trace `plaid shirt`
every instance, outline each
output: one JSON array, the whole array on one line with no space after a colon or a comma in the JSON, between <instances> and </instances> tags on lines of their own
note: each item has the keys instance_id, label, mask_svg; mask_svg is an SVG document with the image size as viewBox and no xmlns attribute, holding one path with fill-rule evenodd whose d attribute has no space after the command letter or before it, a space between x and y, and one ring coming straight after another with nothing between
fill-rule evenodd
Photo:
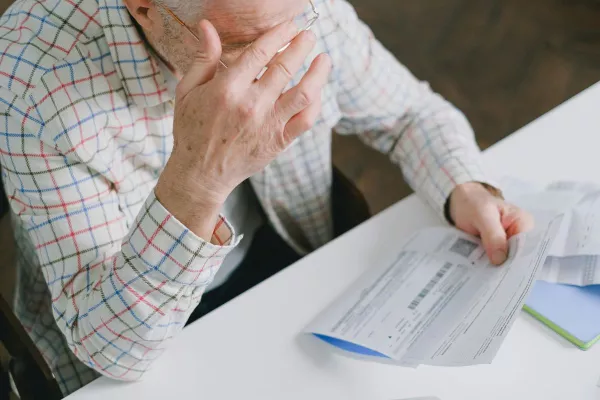
<instances>
[{"instance_id":1,"label":"plaid shirt","mask_svg":"<svg viewBox=\"0 0 600 400\"><path fill-rule=\"evenodd\" d=\"M183 326L227 254L240 240L233 227L221 218L210 243L194 235L158 202L152 190L172 150L173 106L158 65L135 28L122 0L19 0L0 19L0 163L11 208L19 252L16 311L50 365L65 395L100 375L129 381L140 377ZM485 181L471 128L461 113L412 76L372 35L345 0L317 0L321 16L313 29L319 40L314 53L294 80L296 84L317 52L328 52L335 68L322 94L322 112L315 125L250 181L267 216L279 234L298 251L305 253L326 243L332 236L330 201L331 172L331 129L343 134L355 134L399 165L415 191L442 216L444 203L455 186L466 181Z\"/></svg>"}]
</instances>

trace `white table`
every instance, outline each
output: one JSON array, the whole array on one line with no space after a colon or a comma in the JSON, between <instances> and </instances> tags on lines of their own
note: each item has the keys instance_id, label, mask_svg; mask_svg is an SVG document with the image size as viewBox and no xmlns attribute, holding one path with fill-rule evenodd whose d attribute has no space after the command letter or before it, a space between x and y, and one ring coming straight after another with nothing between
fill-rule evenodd
<instances>
[{"instance_id":1,"label":"white table","mask_svg":"<svg viewBox=\"0 0 600 400\"><path fill-rule=\"evenodd\" d=\"M435 395L444 400L530 399L585 400L600 399L600 389L596 385L600 376L600 344L584 353L524 313L520 315L492 365L456 368L422 366L416 370L355 360L334 353L327 345L312 337L299 334L305 325L370 266L389 262L397 252L396 244L416 229L440 223L414 195L395 205L348 233L185 329L174 341L141 382L123 383L101 378L70 396L71 400L170 399L262 399L390 400L416 396ZM565 178L600 182L600 83L592 87L494 146L485 152L485 161L496 175L509 174L541 182Z\"/></svg>"}]
</instances>

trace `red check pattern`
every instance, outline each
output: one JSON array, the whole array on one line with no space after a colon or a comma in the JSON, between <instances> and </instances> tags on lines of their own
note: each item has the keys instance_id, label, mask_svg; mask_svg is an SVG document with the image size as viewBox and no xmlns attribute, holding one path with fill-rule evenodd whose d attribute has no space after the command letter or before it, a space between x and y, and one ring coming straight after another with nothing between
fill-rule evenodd
<instances>
[{"instance_id":1,"label":"red check pattern","mask_svg":"<svg viewBox=\"0 0 600 400\"><path fill-rule=\"evenodd\" d=\"M20 256L16 310L52 369L66 395L101 374L117 379L132 380L140 377L183 326L224 259L240 239L226 220L220 220L210 243L194 235L157 201L152 190L172 151L172 103L158 65L134 27L122 0L19 0L0 18L0 162L9 199ZM485 181L471 128L462 114L420 82L376 41L345 0L320 0L315 2L322 15L313 28L319 40L314 53L292 83L296 83L317 53L326 51L333 59L334 71L322 94L323 108L316 125L250 181L267 215L279 234L301 253L325 244L332 237L330 204L332 127L342 134L355 133L401 166L410 185L440 214L450 192L457 184L471 180Z\"/></svg>"}]
</instances>

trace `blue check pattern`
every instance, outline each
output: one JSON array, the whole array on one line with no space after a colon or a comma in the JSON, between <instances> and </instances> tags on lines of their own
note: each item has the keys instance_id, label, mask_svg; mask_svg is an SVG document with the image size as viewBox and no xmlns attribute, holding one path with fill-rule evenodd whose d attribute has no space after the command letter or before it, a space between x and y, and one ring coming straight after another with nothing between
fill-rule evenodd
<instances>
[{"instance_id":1,"label":"blue check pattern","mask_svg":"<svg viewBox=\"0 0 600 400\"><path fill-rule=\"evenodd\" d=\"M53 371L65 395L101 375L131 381L142 376L181 329L226 256L240 240L233 227L221 217L209 242L195 236L155 199L153 189L172 151L173 104L159 67L120 0L19 0L0 18L0 160L19 252L16 311ZM331 131L358 135L367 144L387 154L398 165L413 188L441 216L446 199L457 184L469 181L486 181L471 128L462 114L412 75L372 35L345 0L317 0L321 17L312 28L319 39L315 50L292 83L296 83L319 52L328 52L335 67L322 95L322 113L314 126L263 170L249 179L267 216L279 234L296 250L305 254L332 239L330 199L331 175Z\"/></svg>"}]
</instances>

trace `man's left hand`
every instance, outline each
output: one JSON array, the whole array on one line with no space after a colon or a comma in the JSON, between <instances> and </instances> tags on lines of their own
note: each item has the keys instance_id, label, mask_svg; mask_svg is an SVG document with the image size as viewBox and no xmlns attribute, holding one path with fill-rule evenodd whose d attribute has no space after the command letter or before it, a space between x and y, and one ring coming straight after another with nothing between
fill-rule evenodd
<instances>
[{"instance_id":1,"label":"man's left hand","mask_svg":"<svg viewBox=\"0 0 600 400\"><path fill-rule=\"evenodd\" d=\"M506 202L500 197L493 194L481 184L476 182L470 182L456 186L450 197L450 215L456 227L470 234L480 236L487 254L493 264L500 265L506 260L508 251L507 239L515 235L533 228L533 218L530 214L516 206Z\"/></svg>"}]
</instances>

